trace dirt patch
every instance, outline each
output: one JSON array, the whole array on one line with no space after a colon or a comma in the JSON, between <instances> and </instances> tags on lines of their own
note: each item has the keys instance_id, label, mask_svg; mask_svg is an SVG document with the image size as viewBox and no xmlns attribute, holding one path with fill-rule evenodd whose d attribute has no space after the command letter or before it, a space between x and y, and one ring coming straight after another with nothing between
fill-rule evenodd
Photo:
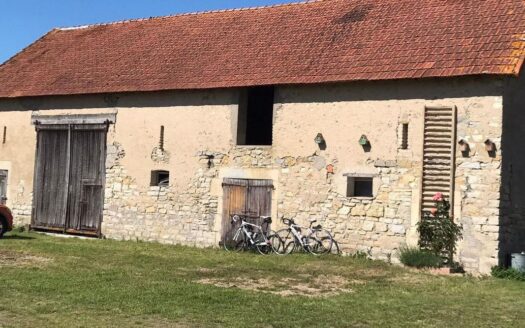
<instances>
[{"instance_id":1,"label":"dirt patch","mask_svg":"<svg viewBox=\"0 0 525 328\"><path fill-rule=\"evenodd\" d=\"M31 255L19 252L0 250L0 267L14 267L31 266L35 266L39 267L48 264L51 260L51 259L43 257Z\"/></svg>"},{"instance_id":2,"label":"dirt patch","mask_svg":"<svg viewBox=\"0 0 525 328\"><path fill-rule=\"evenodd\" d=\"M337 295L343 293L349 293L353 291L348 286L355 284L361 284L361 281L350 281L341 276L333 275L320 275L316 277L301 275L303 279L295 278L259 278L259 279L235 277L236 278L206 278L196 281L201 284L205 284L223 288L237 288L245 290L258 291L269 293L286 297L291 296L322 297Z\"/></svg>"}]
</instances>

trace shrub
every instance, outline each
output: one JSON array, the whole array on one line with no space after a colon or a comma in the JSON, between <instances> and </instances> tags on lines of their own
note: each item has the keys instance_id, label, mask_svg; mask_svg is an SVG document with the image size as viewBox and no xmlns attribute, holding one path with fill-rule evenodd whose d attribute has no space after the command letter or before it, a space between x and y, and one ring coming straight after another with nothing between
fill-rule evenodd
<instances>
[{"instance_id":1,"label":"shrub","mask_svg":"<svg viewBox=\"0 0 525 328\"><path fill-rule=\"evenodd\" d=\"M504 279L521 281L525 281L525 272L522 272L517 270L513 268L505 268L498 266L494 266L496 267L493 267L491 272L493 277Z\"/></svg>"},{"instance_id":2,"label":"shrub","mask_svg":"<svg viewBox=\"0 0 525 328\"><path fill-rule=\"evenodd\" d=\"M453 262L453 255L456 250L456 244L458 240L462 238L462 229L461 225L456 224L450 216L450 203L445 199L441 193L437 193L433 198L436 203L436 207L430 212L426 212L420 223L418 223L418 231L420 235L419 245L421 249L427 250L438 256L442 256L449 265Z\"/></svg>"},{"instance_id":3,"label":"shrub","mask_svg":"<svg viewBox=\"0 0 525 328\"><path fill-rule=\"evenodd\" d=\"M400 261L405 265L410 267L423 268L437 268L442 266L443 260L441 257L431 252L414 247L406 247L400 249Z\"/></svg>"}]
</instances>

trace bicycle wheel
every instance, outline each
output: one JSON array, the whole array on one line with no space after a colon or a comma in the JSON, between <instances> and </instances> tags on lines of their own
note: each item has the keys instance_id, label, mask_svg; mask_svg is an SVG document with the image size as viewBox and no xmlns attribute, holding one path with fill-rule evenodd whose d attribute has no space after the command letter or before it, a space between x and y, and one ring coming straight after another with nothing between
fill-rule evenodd
<instances>
[{"instance_id":1,"label":"bicycle wheel","mask_svg":"<svg viewBox=\"0 0 525 328\"><path fill-rule=\"evenodd\" d=\"M282 239L280 238L278 234L273 231L270 231L270 233L268 237L267 238L270 243L272 251L277 254L284 254L283 245Z\"/></svg>"},{"instance_id":2,"label":"bicycle wheel","mask_svg":"<svg viewBox=\"0 0 525 328\"><path fill-rule=\"evenodd\" d=\"M330 253L336 255L340 255L342 254L338 243L334 238L333 241L332 249Z\"/></svg>"},{"instance_id":3,"label":"bicycle wheel","mask_svg":"<svg viewBox=\"0 0 525 328\"><path fill-rule=\"evenodd\" d=\"M333 239L330 233L327 230L321 229L319 230L315 230L310 233L306 240L308 247L308 251L316 255L325 254L331 252L333 244Z\"/></svg>"},{"instance_id":4,"label":"bicycle wheel","mask_svg":"<svg viewBox=\"0 0 525 328\"><path fill-rule=\"evenodd\" d=\"M293 234L292 233L290 228L285 228L287 229L282 229L276 232L276 234L280 237L282 244L279 254L290 254L294 251L296 247L295 238Z\"/></svg>"},{"instance_id":5,"label":"bicycle wheel","mask_svg":"<svg viewBox=\"0 0 525 328\"><path fill-rule=\"evenodd\" d=\"M267 255L273 251L270 241L261 233L260 233L253 237L253 239L255 247L259 253L263 255Z\"/></svg>"},{"instance_id":6,"label":"bicycle wheel","mask_svg":"<svg viewBox=\"0 0 525 328\"><path fill-rule=\"evenodd\" d=\"M226 251L235 252L237 252L245 250L247 245L246 240L246 239L242 230L243 229L237 228L239 229L234 229L228 232L225 237L223 241L223 245Z\"/></svg>"}]
</instances>

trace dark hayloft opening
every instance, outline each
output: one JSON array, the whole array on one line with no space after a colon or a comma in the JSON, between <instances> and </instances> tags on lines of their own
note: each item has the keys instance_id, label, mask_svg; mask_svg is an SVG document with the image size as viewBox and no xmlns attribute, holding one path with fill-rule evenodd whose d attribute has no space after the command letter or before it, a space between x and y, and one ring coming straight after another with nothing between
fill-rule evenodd
<instances>
[{"instance_id":1,"label":"dark hayloft opening","mask_svg":"<svg viewBox=\"0 0 525 328\"><path fill-rule=\"evenodd\" d=\"M239 107L238 119L237 140L237 145L272 145L273 121L274 87L257 87L248 89L242 92Z\"/></svg>"}]
</instances>

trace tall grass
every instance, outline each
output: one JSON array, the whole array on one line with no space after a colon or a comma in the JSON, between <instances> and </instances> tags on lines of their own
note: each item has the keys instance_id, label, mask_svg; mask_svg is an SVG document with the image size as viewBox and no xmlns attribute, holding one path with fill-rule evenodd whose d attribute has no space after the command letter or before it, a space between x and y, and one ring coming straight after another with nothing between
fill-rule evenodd
<instances>
[{"instance_id":1,"label":"tall grass","mask_svg":"<svg viewBox=\"0 0 525 328\"><path fill-rule=\"evenodd\" d=\"M422 250L416 247L405 247L400 250L400 261L407 266L411 267L420 268L437 268L442 266L443 260L442 258L428 251Z\"/></svg>"}]
</instances>

